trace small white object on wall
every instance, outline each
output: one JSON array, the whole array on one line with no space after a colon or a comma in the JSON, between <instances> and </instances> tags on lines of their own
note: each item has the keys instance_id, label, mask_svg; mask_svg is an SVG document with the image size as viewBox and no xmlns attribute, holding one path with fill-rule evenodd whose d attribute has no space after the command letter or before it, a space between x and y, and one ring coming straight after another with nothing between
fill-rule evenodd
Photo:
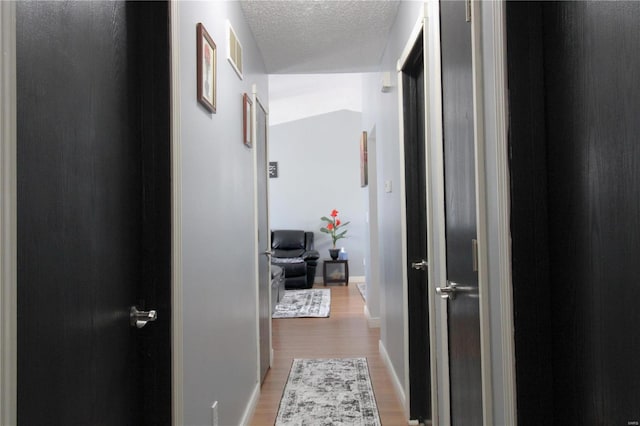
<instances>
[{"instance_id":1,"label":"small white object on wall","mask_svg":"<svg viewBox=\"0 0 640 426\"><path fill-rule=\"evenodd\" d=\"M384 184L384 188L385 192L390 193L392 192L392 181L390 180L386 180Z\"/></svg>"},{"instance_id":2,"label":"small white object on wall","mask_svg":"<svg viewBox=\"0 0 640 426\"><path fill-rule=\"evenodd\" d=\"M381 84L381 91L384 93L391 91L392 86L391 77L391 73L389 72L384 72L382 73Z\"/></svg>"}]
</instances>

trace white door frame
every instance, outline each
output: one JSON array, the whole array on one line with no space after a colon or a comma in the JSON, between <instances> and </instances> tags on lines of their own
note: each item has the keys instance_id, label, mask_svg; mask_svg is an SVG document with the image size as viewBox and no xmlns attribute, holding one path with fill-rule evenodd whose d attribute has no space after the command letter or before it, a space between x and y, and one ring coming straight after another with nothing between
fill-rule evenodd
<instances>
[{"instance_id":1,"label":"white door frame","mask_svg":"<svg viewBox=\"0 0 640 426\"><path fill-rule=\"evenodd\" d=\"M435 280L433 264L434 240L432 234L434 230L433 199L431 187L432 147L430 135L430 111L433 106L430 99L431 87L430 83L431 65L431 53L432 47L429 41L432 29L428 17L427 3L421 13L397 62L397 75L399 122L400 186L401 248L401 258L403 279L404 361L405 368L404 375L405 414L410 417L409 335L408 312L408 271L406 205L405 161L404 142L404 104L402 71L414 46L419 42L423 42L424 70L424 99L425 109L424 113L425 135L425 184L427 235L427 257L428 269L427 276L429 288ZM430 361L432 421L434 425L440 423L440 413L438 403L439 397L448 402L449 396L448 391L444 394L440 394L437 373L436 309L435 292L428 291L430 347ZM447 362L443 367L448 370L448 357ZM421 33L423 39L418 39Z\"/></svg>"},{"instance_id":2,"label":"white door frame","mask_svg":"<svg viewBox=\"0 0 640 426\"><path fill-rule=\"evenodd\" d=\"M180 29L179 2L175 0L170 0L169 29L170 33L171 101L171 174L172 182L171 191L172 217L171 221L172 233L171 241L172 261L171 305L172 311L172 425L177 426L184 423L184 383L183 360L183 268L182 255L183 251L182 238L182 174L180 96L181 92L180 67L181 60L180 43Z\"/></svg>"},{"instance_id":3,"label":"white door frame","mask_svg":"<svg viewBox=\"0 0 640 426\"><path fill-rule=\"evenodd\" d=\"M256 237L254 242L255 262L256 302L256 317L257 353L257 367L258 386L261 382L260 371L261 358L260 360L260 329L259 325L260 317L260 311L259 288L260 284L259 267L259 256L264 250L268 250L271 244L269 231L267 231L267 247L259 247L258 239L259 209L258 203L259 199L258 194L258 172L257 153L258 149L257 130L257 115L258 107L260 107L265 111L266 119L266 125L265 134L267 141L267 145L265 148L265 160L268 166L268 133L269 128L268 123L269 112L268 107L262 100L258 93L257 84L252 84L252 100L253 104L251 110L252 133L251 137L254 142L253 157L253 170L255 178L254 193L254 234ZM270 319L269 327L270 366L273 366L273 360L274 356L272 338L272 322ZM268 199L269 201L269 181L267 175L266 180L267 217L266 220L268 230L270 230ZM271 277L271 264L269 261L268 268L268 273ZM269 285L269 300L271 300L271 285Z\"/></svg>"},{"instance_id":4,"label":"white door frame","mask_svg":"<svg viewBox=\"0 0 640 426\"><path fill-rule=\"evenodd\" d=\"M492 391L493 421L499 424L517 424L514 329L511 266L510 207L510 184L508 150L508 103L506 29L506 2L502 0L487 2L472 2L474 58L474 83L479 89L475 98L475 108L482 118L483 128L482 153L478 166L481 173L476 177L482 186L484 225L483 259L486 283L481 304L493 306L493 311L485 306L485 326L491 329L491 341L487 340L482 343L492 349L483 362L494 367L485 371L491 374L492 383L499 384L495 389L486 389Z\"/></svg>"},{"instance_id":5,"label":"white door frame","mask_svg":"<svg viewBox=\"0 0 640 426\"><path fill-rule=\"evenodd\" d=\"M17 285L16 200L16 130L17 126L16 117L16 19L14 2L0 2L0 104L0 252L0 368L0 425L15 425L17 420Z\"/></svg>"}]
</instances>

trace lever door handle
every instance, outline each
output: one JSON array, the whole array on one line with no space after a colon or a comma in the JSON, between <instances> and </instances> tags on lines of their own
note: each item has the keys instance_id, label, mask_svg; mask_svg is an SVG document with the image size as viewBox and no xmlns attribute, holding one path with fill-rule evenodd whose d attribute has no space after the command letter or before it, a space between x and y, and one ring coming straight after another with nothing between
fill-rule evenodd
<instances>
[{"instance_id":1,"label":"lever door handle","mask_svg":"<svg viewBox=\"0 0 640 426\"><path fill-rule=\"evenodd\" d=\"M444 299L454 300L456 296L457 290L458 285L454 282L449 282L447 286L441 287L436 287L436 293L442 297Z\"/></svg>"},{"instance_id":2,"label":"lever door handle","mask_svg":"<svg viewBox=\"0 0 640 426\"><path fill-rule=\"evenodd\" d=\"M262 252L262 254L268 256L266 257L271 257L273 253L269 250L265 250L267 251Z\"/></svg>"},{"instance_id":3,"label":"lever door handle","mask_svg":"<svg viewBox=\"0 0 640 426\"><path fill-rule=\"evenodd\" d=\"M134 327L140 328L144 327L148 322L155 321L157 318L157 310L143 311L139 311L136 306L132 306L130 310L130 322L131 326L136 326Z\"/></svg>"},{"instance_id":4,"label":"lever door handle","mask_svg":"<svg viewBox=\"0 0 640 426\"><path fill-rule=\"evenodd\" d=\"M417 262L412 262L411 265L412 268L418 270L422 270L426 271L428 268L428 263L426 260L422 260Z\"/></svg>"}]
</instances>

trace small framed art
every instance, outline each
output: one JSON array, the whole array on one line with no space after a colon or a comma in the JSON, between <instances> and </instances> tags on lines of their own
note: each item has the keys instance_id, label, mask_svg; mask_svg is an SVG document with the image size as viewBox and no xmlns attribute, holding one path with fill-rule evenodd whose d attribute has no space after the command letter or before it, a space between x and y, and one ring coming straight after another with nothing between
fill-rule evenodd
<instances>
[{"instance_id":1,"label":"small framed art","mask_svg":"<svg viewBox=\"0 0 640 426\"><path fill-rule=\"evenodd\" d=\"M361 183L361 187L366 187L368 184L368 157L367 136L367 132L363 131L361 136L360 143L360 169Z\"/></svg>"},{"instance_id":2,"label":"small framed art","mask_svg":"<svg viewBox=\"0 0 640 426\"><path fill-rule=\"evenodd\" d=\"M216 113L216 105L217 89L216 85L217 73L217 50L215 44L202 23L197 23L197 99L209 112Z\"/></svg>"},{"instance_id":3,"label":"small framed art","mask_svg":"<svg viewBox=\"0 0 640 426\"><path fill-rule=\"evenodd\" d=\"M244 93L243 96L243 143L248 147L252 147L252 122L251 118L252 102L248 94Z\"/></svg>"}]
</instances>

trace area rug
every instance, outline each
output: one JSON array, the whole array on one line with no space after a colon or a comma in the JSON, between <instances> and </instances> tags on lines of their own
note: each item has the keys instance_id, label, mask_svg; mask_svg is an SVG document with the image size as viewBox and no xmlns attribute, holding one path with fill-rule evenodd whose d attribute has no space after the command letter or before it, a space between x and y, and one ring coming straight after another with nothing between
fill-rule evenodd
<instances>
[{"instance_id":1,"label":"area rug","mask_svg":"<svg viewBox=\"0 0 640 426\"><path fill-rule=\"evenodd\" d=\"M380 419L372 387L366 358L344 358L340 359L294 359L280 403L275 426L308 425L324 425L345 426L349 425L380 426Z\"/></svg>"},{"instance_id":2,"label":"area rug","mask_svg":"<svg viewBox=\"0 0 640 426\"><path fill-rule=\"evenodd\" d=\"M363 299L366 301L366 283L357 283L356 285L358 290L360 293Z\"/></svg>"},{"instance_id":3,"label":"area rug","mask_svg":"<svg viewBox=\"0 0 640 426\"><path fill-rule=\"evenodd\" d=\"M279 303L276 304L272 318L289 318L312 317L328 317L330 312L331 294L329 289L310 289L308 290L287 290Z\"/></svg>"}]
</instances>

